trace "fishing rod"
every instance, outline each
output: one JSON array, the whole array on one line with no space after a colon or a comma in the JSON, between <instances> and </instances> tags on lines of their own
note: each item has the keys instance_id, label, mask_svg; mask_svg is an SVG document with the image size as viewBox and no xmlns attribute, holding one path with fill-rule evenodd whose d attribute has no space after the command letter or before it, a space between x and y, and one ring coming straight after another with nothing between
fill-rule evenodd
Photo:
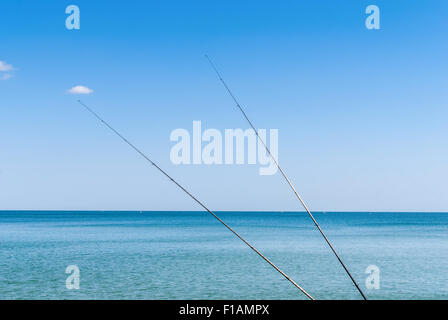
<instances>
[{"instance_id":1,"label":"fishing rod","mask_svg":"<svg viewBox=\"0 0 448 320\"><path fill-rule=\"evenodd\" d=\"M260 142L262 143L268 154L273 160L275 164L290 187L299 201L310 217L332 251L340 263L363 298L364 300L368 300L357 283L341 259L328 239L318 223L299 194L290 180L280 166L277 160L272 154L263 139L259 136L258 131L249 119L247 115L225 81L223 79L221 75L208 55L205 55L205 57L209 62L212 68L215 72L223 85L233 100L236 105L239 109L255 133Z\"/></svg>"},{"instance_id":2,"label":"fishing rod","mask_svg":"<svg viewBox=\"0 0 448 320\"><path fill-rule=\"evenodd\" d=\"M144 153L134 145L104 120L95 112L89 107L80 100L77 101L81 105L103 124L113 132L147 161L176 185L203 208L215 218L237 237L251 249L256 253L277 271L291 283L311 300L316 300L308 293L298 284L291 278L281 270L272 262L234 230L222 220L213 212L187 190L180 184L175 180L166 172L154 162Z\"/></svg>"}]
</instances>

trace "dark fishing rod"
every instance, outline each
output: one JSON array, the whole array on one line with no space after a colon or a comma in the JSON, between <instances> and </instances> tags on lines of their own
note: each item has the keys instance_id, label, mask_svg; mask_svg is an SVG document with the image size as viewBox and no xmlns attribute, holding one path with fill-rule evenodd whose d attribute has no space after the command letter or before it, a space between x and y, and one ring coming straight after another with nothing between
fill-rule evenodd
<instances>
[{"instance_id":1,"label":"dark fishing rod","mask_svg":"<svg viewBox=\"0 0 448 320\"><path fill-rule=\"evenodd\" d=\"M146 160L170 180L209 213L215 218L237 237L256 253L277 271L291 283L311 300L316 300L308 293L298 284L295 281L282 271L272 262L253 246L248 242L228 225L222 220L214 213L180 184L169 175L154 162L145 154L122 135L104 120L95 112L89 107L80 100L77 102L84 107L88 111L102 123L119 137L127 144Z\"/></svg>"},{"instance_id":2,"label":"dark fishing rod","mask_svg":"<svg viewBox=\"0 0 448 320\"><path fill-rule=\"evenodd\" d=\"M263 139L259 136L258 131L249 119L247 115L225 81L223 79L221 75L208 55L204 55L217 75L219 79L233 100L236 105L239 109L255 133L260 142L261 142L269 155L273 160L279 170L299 201L310 217L332 251L340 263L365 301L367 299L357 283L341 259L328 239L318 223L299 194L290 180L280 166L277 160L271 153L269 149Z\"/></svg>"}]
</instances>

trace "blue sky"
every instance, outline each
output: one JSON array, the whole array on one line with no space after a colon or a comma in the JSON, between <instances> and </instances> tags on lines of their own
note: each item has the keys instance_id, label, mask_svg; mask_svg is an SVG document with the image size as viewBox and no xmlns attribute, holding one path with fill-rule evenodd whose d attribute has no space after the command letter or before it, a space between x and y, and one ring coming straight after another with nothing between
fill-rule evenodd
<instances>
[{"instance_id":1,"label":"blue sky","mask_svg":"<svg viewBox=\"0 0 448 320\"><path fill-rule=\"evenodd\" d=\"M279 129L279 161L312 210L341 211L448 211L447 91L448 5L447 1L162 1L35 1L5 0L0 2L0 60L12 66L9 79L0 80L0 209L199 210L196 204L90 116L76 102L77 97L66 92L75 85L88 86L94 93L80 97L214 210L302 210L280 175L260 176L256 165L212 166L172 165L169 156L173 143L169 139L171 131L177 128L191 129L193 120L201 120L204 128L249 128L203 57L206 52L210 55L258 128ZM65 7L72 3L81 9L81 30L65 29ZM381 9L381 30L367 30L365 9L371 3Z\"/></svg>"}]
</instances>

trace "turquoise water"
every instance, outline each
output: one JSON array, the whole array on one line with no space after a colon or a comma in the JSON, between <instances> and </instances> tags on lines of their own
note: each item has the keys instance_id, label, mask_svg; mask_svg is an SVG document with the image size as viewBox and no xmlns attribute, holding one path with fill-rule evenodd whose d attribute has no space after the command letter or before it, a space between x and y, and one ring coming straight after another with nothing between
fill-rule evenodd
<instances>
[{"instance_id":1,"label":"turquoise water","mask_svg":"<svg viewBox=\"0 0 448 320\"><path fill-rule=\"evenodd\" d=\"M0 212L0 299L304 299L303 295L206 212L25 212ZM316 213L315 216L367 296L372 299L448 299L448 214L440 213ZM307 215L303 213L279 212L218 212L219 216L252 243L317 299L359 299L359 295ZM70 264L80 268L80 290L67 290L65 269ZM380 268L380 289L367 289L365 283L367 276L365 270L371 264Z\"/></svg>"}]
</instances>

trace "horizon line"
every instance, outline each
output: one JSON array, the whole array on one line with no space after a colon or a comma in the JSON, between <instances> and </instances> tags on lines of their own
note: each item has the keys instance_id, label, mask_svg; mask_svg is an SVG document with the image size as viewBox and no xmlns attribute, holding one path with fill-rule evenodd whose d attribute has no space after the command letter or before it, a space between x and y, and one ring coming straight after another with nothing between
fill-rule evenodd
<instances>
[{"instance_id":1,"label":"horizon line","mask_svg":"<svg viewBox=\"0 0 448 320\"><path fill-rule=\"evenodd\" d=\"M0 209L0 213L5 212L207 212L202 210L117 210L110 209L104 210L100 210L88 209L84 210L72 209L67 209L5 209ZM320 213L447 213L448 215L448 211L364 211L350 210L344 211L338 210L334 211L328 210L316 210L311 212ZM257 213L267 213L271 212L286 213L308 213L305 211L281 210L214 210L214 212L230 212L234 213L238 212Z\"/></svg>"}]
</instances>

